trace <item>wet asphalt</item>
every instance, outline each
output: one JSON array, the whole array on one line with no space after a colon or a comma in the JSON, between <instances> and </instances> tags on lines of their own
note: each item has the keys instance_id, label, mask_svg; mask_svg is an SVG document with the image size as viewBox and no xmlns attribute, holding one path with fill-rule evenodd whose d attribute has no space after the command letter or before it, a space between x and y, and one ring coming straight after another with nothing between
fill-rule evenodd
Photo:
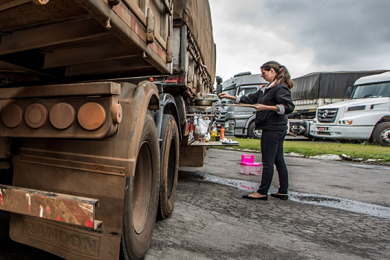
<instances>
[{"instance_id":1,"label":"wet asphalt","mask_svg":"<svg viewBox=\"0 0 390 260\"><path fill-rule=\"evenodd\" d=\"M342 260L361 260L366 259L381 260L390 259L390 224L389 209L390 167L386 166L340 161L311 159L286 156L290 179L290 200L284 201L271 197L266 201L254 201L242 199L242 195L250 193L257 189L260 181L260 175L245 175L240 173L241 167L240 163L242 154L253 154L256 162L261 162L261 153L232 151L209 149L203 167L180 167L177 195L173 214L166 220L156 222L152 243L144 260L212 260L216 259L307 260L317 259ZM0 260L48 259L53 260L62 259L46 252L11 241L8 235L9 213L0 212ZM276 191L278 183L276 173L270 192Z\"/></svg>"},{"instance_id":2,"label":"wet asphalt","mask_svg":"<svg viewBox=\"0 0 390 260\"><path fill-rule=\"evenodd\" d=\"M240 174L241 155L254 153L209 149L203 167L180 167L178 187L175 210L170 218L157 222L151 247L145 259L149 260L162 259L273 259L285 260L306 259L332 259L349 260L372 259L379 260L390 259L390 229L389 206L390 167L330 160L320 160L285 156L290 176L290 200L284 201L271 197L266 201L245 200L241 197L256 190L260 180L260 176ZM276 174L270 192L276 191L278 183ZM261 162L261 154L254 154L256 162Z\"/></svg>"}]
</instances>

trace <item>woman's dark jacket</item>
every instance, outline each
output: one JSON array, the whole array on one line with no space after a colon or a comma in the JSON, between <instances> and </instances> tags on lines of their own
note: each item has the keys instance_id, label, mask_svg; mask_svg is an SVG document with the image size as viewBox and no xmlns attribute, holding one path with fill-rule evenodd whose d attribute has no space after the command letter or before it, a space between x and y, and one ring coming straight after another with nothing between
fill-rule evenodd
<instances>
[{"instance_id":1,"label":"woman's dark jacket","mask_svg":"<svg viewBox=\"0 0 390 260\"><path fill-rule=\"evenodd\" d=\"M295 106L291 98L291 93L289 89L285 84L279 84L267 89L263 92L260 88L256 93L249 94L248 96L241 96L239 102L249 104L258 104L258 103L270 106L283 105L285 109L285 114L280 114L275 111L266 110L262 111L257 111L255 121L256 129L269 130L288 130L288 115L294 110Z\"/></svg>"}]
</instances>

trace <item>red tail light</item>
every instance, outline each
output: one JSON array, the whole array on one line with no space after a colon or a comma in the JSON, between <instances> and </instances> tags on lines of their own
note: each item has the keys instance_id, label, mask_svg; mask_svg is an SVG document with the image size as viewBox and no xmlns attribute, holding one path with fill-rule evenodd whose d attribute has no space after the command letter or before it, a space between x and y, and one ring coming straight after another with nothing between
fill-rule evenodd
<instances>
[{"instance_id":1,"label":"red tail light","mask_svg":"<svg viewBox=\"0 0 390 260\"><path fill-rule=\"evenodd\" d=\"M179 83L184 82L184 77L170 77L166 80L164 81L167 83Z\"/></svg>"}]
</instances>

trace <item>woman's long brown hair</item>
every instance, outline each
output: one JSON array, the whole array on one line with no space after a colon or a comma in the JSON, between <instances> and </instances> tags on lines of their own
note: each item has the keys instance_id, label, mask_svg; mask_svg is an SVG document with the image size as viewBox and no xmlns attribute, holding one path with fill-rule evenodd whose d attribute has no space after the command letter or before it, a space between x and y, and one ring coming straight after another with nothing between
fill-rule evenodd
<instances>
[{"instance_id":1,"label":"woman's long brown hair","mask_svg":"<svg viewBox=\"0 0 390 260\"><path fill-rule=\"evenodd\" d=\"M261 67L261 69L268 71L270 71L272 67L272 69L274 69L277 74L275 78L275 83L276 85L280 83L282 83L286 85L291 89L293 88L294 84L286 67L282 65L281 66L278 62L272 61L271 61L264 63Z\"/></svg>"}]
</instances>

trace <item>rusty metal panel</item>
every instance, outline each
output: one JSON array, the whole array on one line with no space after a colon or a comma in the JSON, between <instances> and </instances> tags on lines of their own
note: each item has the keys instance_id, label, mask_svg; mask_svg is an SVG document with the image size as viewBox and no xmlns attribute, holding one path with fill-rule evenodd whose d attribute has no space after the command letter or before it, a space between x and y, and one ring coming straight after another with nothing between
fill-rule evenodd
<instances>
[{"instance_id":1,"label":"rusty metal panel","mask_svg":"<svg viewBox=\"0 0 390 260\"><path fill-rule=\"evenodd\" d=\"M65 259L80 260L113 259L119 259L119 250L113 247L103 248L108 245L113 244L118 245L112 240L119 240L113 237L113 238L103 236L99 231L56 222L34 217L25 216L17 214L11 214L10 232L10 236L12 240L44 250L61 257Z\"/></svg>"},{"instance_id":2,"label":"rusty metal panel","mask_svg":"<svg viewBox=\"0 0 390 260\"><path fill-rule=\"evenodd\" d=\"M0 209L5 211L52 220L89 228L96 229L100 222L95 221L95 209L99 200L94 199L69 195L37 190L5 185L0 185Z\"/></svg>"},{"instance_id":3,"label":"rusty metal panel","mask_svg":"<svg viewBox=\"0 0 390 260\"><path fill-rule=\"evenodd\" d=\"M107 0L50 0L47 4L38 6L29 1L20 0L12 2L0 0L0 63L9 70L8 74L15 70L28 72L37 77L36 82L61 82L65 79L72 80L91 80L135 76L140 76L171 73L171 69L167 43L172 33L172 23L167 22L172 18L169 12L164 11L164 4L159 1L122 1L117 5L111 6ZM153 41L147 41L147 30L149 25L146 21L152 16L146 15L153 9L154 22ZM7 84L20 82L15 80ZM100 66L107 69L99 70Z\"/></svg>"},{"instance_id":4,"label":"rusty metal panel","mask_svg":"<svg viewBox=\"0 0 390 260\"><path fill-rule=\"evenodd\" d=\"M137 56L133 54L129 54L129 48L124 44L120 42L110 42L110 43L93 46L82 46L63 49L57 50L54 52L49 52L45 54L45 59L43 68L50 68L62 66L66 66L84 63L87 61L90 62L97 62L102 63L109 60L120 58L128 57L132 57Z\"/></svg>"},{"instance_id":5,"label":"rusty metal panel","mask_svg":"<svg viewBox=\"0 0 390 260\"><path fill-rule=\"evenodd\" d=\"M99 174L89 171L82 164L79 170L77 165L70 164L71 168L57 167L53 165L39 164L37 161L33 163L20 160L20 156L13 156L14 174L13 186L43 191L50 191L55 193L72 195L82 197L93 198L99 200L99 207L95 208L95 219L102 221L101 225L96 229L89 228L47 219L18 214L11 214L10 237L15 241L51 252L66 259L80 260L99 259L119 259L119 250L121 234L126 177L112 174ZM64 152L57 153L58 159L66 159L68 155L64 149L69 148L82 149L80 143L69 139L63 146L55 141L53 146ZM96 150L104 151L108 157L113 148L119 145L113 138L102 142L102 148L88 146L92 153ZM95 162L98 158L86 155L74 155L72 159L83 164ZM114 161L117 158L110 158L105 162ZM57 160L52 160L49 164L55 164ZM41 140L31 140L39 144ZM26 198L21 198L25 205ZM50 155L50 151L45 152Z\"/></svg>"},{"instance_id":6,"label":"rusty metal panel","mask_svg":"<svg viewBox=\"0 0 390 260\"><path fill-rule=\"evenodd\" d=\"M37 86L31 87L4 88L3 87L0 93L0 99L14 99L40 97L40 98L53 96L57 97L64 96L81 96L104 95L120 95L121 91L121 87L120 84L112 82L92 82L90 83L64 84L56 85Z\"/></svg>"},{"instance_id":7,"label":"rusty metal panel","mask_svg":"<svg viewBox=\"0 0 390 260\"><path fill-rule=\"evenodd\" d=\"M39 48L80 40L84 40L90 38L96 38L109 33L106 29L93 19L83 19L38 27L36 27L14 32L11 34L1 36L0 55L12 53ZM42 37L42 35L50 35L50 37ZM26 39L30 39L27 42Z\"/></svg>"},{"instance_id":8,"label":"rusty metal panel","mask_svg":"<svg viewBox=\"0 0 390 260\"><path fill-rule=\"evenodd\" d=\"M181 146L180 147L180 152L179 165L182 166L186 166L201 167L203 166L204 158L206 155L206 147L204 146L187 146L183 145Z\"/></svg>"},{"instance_id":9,"label":"rusty metal panel","mask_svg":"<svg viewBox=\"0 0 390 260\"><path fill-rule=\"evenodd\" d=\"M109 165L105 165L101 163L92 163L76 161L45 157L38 156L26 155L22 154L20 157L21 161L45 165L65 168L74 169L84 170L92 172L122 176L124 176L125 172L125 167L121 167Z\"/></svg>"}]
</instances>

